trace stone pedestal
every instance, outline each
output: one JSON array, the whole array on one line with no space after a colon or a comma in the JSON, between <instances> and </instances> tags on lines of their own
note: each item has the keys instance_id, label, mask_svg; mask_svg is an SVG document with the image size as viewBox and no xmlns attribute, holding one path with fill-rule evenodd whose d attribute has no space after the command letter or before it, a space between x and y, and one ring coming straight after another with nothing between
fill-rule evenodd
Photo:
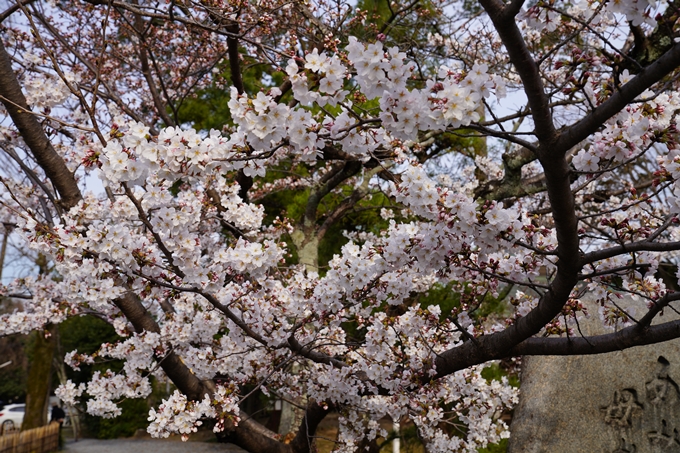
<instances>
[{"instance_id":1,"label":"stone pedestal","mask_svg":"<svg viewBox=\"0 0 680 453\"><path fill-rule=\"evenodd\" d=\"M508 453L680 453L680 339L665 343L640 347L618 352L591 356L563 357L526 357L523 364L520 401L513 418ZM583 328L591 332L599 330L604 333L597 320L590 320ZM667 321L675 318L667 315L661 319ZM591 313L597 313L597 309L591 309Z\"/></svg>"}]
</instances>

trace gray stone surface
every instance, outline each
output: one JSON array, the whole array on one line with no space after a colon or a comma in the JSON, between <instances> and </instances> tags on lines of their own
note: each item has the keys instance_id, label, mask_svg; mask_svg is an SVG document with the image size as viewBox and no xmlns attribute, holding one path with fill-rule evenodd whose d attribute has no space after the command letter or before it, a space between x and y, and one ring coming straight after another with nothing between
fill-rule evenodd
<instances>
[{"instance_id":1,"label":"gray stone surface","mask_svg":"<svg viewBox=\"0 0 680 453\"><path fill-rule=\"evenodd\" d=\"M680 453L680 340L601 355L572 357L526 357L523 363L520 402L514 413L508 453ZM597 333L599 320L594 319L581 326L589 332ZM597 308L591 310L597 319ZM664 321L674 319L666 314Z\"/></svg>"}]
</instances>

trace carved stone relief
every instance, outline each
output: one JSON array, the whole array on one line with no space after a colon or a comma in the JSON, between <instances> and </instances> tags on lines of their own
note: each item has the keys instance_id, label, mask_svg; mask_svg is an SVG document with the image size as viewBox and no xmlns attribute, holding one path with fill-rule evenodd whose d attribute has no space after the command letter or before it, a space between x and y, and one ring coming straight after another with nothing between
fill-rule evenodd
<instances>
[{"instance_id":1,"label":"carved stone relief","mask_svg":"<svg viewBox=\"0 0 680 453\"><path fill-rule=\"evenodd\" d=\"M654 453L680 453L680 390L677 384L669 375L670 362L661 355L658 359L657 368L646 382L643 389L627 388L615 390L609 404L601 409L604 420L611 430L615 430L618 441L618 445L606 453L638 453L642 451L650 451ZM643 395L642 400L638 395Z\"/></svg>"}]
</instances>

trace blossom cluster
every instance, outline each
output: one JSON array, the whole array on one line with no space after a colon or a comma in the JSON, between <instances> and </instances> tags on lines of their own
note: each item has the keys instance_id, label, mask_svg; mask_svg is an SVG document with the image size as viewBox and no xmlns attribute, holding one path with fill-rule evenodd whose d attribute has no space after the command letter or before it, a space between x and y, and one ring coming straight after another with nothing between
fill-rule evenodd
<instances>
[{"instance_id":1,"label":"blossom cluster","mask_svg":"<svg viewBox=\"0 0 680 453\"><path fill-rule=\"evenodd\" d=\"M26 77L23 82L27 103L32 107L41 109L54 107L63 104L72 94L69 88L59 76L52 74L40 74ZM76 78L74 74L67 74L67 79L70 83L75 82Z\"/></svg>"},{"instance_id":2,"label":"blossom cluster","mask_svg":"<svg viewBox=\"0 0 680 453\"><path fill-rule=\"evenodd\" d=\"M214 429L217 433L224 429L225 423L238 424L239 418L239 409L238 402L229 394L234 390L223 386L218 386L217 390L211 398L207 394L203 400L196 402L188 400L181 392L175 391L168 399L163 401L157 410L151 408L148 419L150 423L148 431L153 437L169 437L170 434L179 433L186 442L188 435L197 431L198 427L202 425L201 418L217 418L217 423Z\"/></svg>"},{"instance_id":3,"label":"blossom cluster","mask_svg":"<svg viewBox=\"0 0 680 453\"><path fill-rule=\"evenodd\" d=\"M644 151L654 143L669 144L671 148L669 156L675 156L674 147L674 141L669 140L669 136L675 132L674 120L675 112L680 105L680 97L675 93L660 93L657 97L651 90L641 94L641 99L648 100L630 106L620 112L609 120L602 131L595 132L590 140L590 146L581 150L574 156L573 165L577 170L587 172L595 172L605 165L617 165L629 160ZM624 71L623 81L627 81L628 73Z\"/></svg>"}]
</instances>

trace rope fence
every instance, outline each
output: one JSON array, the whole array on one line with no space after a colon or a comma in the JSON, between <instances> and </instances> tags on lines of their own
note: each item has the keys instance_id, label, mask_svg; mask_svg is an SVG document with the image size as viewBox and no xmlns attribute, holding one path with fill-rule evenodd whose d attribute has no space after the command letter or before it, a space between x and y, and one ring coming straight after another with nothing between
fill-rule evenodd
<instances>
[{"instance_id":1,"label":"rope fence","mask_svg":"<svg viewBox=\"0 0 680 453\"><path fill-rule=\"evenodd\" d=\"M58 450L59 436L59 423L51 423L51 424L41 427L21 432L8 433L0 436L0 453L50 453Z\"/></svg>"}]
</instances>

